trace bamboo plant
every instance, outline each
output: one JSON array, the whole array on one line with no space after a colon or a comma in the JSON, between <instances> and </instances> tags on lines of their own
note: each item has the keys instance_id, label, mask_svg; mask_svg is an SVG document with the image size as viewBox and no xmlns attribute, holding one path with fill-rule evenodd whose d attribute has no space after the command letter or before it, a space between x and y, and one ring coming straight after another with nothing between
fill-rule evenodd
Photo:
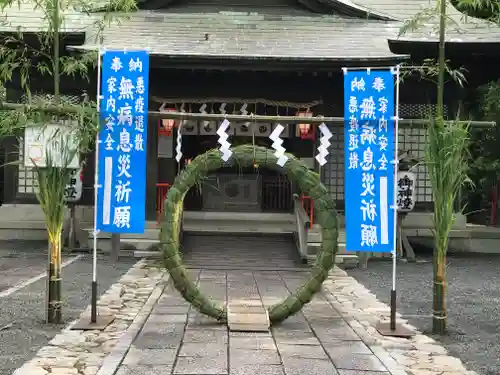
<instances>
[{"instance_id":1,"label":"bamboo plant","mask_svg":"<svg viewBox=\"0 0 500 375\"><path fill-rule=\"evenodd\" d=\"M433 333L444 334L446 330L446 257L449 241L449 237L455 217L456 200L463 184L467 182L467 170L469 135L469 127L467 123L458 120L445 122L444 111L446 75L450 77L456 83L461 85L466 81L462 70L451 70L447 63L445 47L447 23L455 21L447 16L447 0L437 0L434 7L422 10L411 19L407 20L400 31L400 35L410 31L417 30L424 25L428 25L432 21L437 23L439 30L439 38L437 63L416 71L424 77L432 80L436 85L437 92L436 99L436 113L431 116L431 121L428 128L428 136L425 157L432 188L434 205L433 221L434 247L433 322Z\"/></svg>"},{"instance_id":2,"label":"bamboo plant","mask_svg":"<svg viewBox=\"0 0 500 375\"><path fill-rule=\"evenodd\" d=\"M59 148L54 152L61 158L60 163L55 163L54 156L49 148L47 148L46 155L46 165L41 166L35 164L34 168L38 184L36 195L45 217L45 223L48 236L49 258L48 268L47 317L47 322L61 322L62 318L61 305L62 307L62 282L61 265L62 235L63 225L66 212L67 212L65 200L65 188L69 181L72 171L69 167L72 160L76 155L78 149L73 149L68 146L71 141L61 134L55 136L48 141Z\"/></svg>"},{"instance_id":3,"label":"bamboo plant","mask_svg":"<svg viewBox=\"0 0 500 375\"><path fill-rule=\"evenodd\" d=\"M44 214L49 241L49 253L47 303L47 323L62 323L61 304L61 233L65 214L64 192L71 170L67 168L72 157L71 152L82 154L89 151L98 130L96 105L81 91L83 100L78 104L66 102L61 92L61 78L89 80L89 70L97 65L97 51L62 55L64 39L60 35L64 30L67 16L74 16L78 9L81 14L82 31L95 35L95 42L99 43L105 28L113 22L128 17L129 12L137 9L136 0L112 0L97 5L91 0L32 0L34 11L41 12L42 18L36 42L29 38L33 33L29 31L27 39L22 27L16 27L16 32L0 36L0 86L6 86L15 76L23 91L27 106L16 110L0 110L0 136L21 136L27 127L43 127L51 123L57 123L62 119L75 128L71 130L78 147L70 152L64 148L68 143L68 139L58 139L60 149L56 151L63 161L60 165L53 164L56 154L46 155L46 166L36 166L35 171L39 184L37 196ZM43 97L32 95L30 86L32 74L44 76L51 79L53 84L53 95ZM42 112L45 105L55 105L75 109L68 113L64 113L54 117ZM0 10L10 9L14 10L18 5L18 0L0 0ZM95 14L96 7L103 11ZM61 134L53 136L65 137ZM4 101L0 98L0 105Z\"/></svg>"},{"instance_id":4,"label":"bamboo plant","mask_svg":"<svg viewBox=\"0 0 500 375\"><path fill-rule=\"evenodd\" d=\"M425 157L426 164L432 188L434 205L433 220L434 252L433 323L433 332L443 334L446 330L446 271L447 265L446 258L449 241L449 237L455 218L455 203L463 185L468 182L467 172L468 166L469 125L461 121L445 122L440 118L435 119L431 118L431 122L429 126Z\"/></svg>"}]
</instances>

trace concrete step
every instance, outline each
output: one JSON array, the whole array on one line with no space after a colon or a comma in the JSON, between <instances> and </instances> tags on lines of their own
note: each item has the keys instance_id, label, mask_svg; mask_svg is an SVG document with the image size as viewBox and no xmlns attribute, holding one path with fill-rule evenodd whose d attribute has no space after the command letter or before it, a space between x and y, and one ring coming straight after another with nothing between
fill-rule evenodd
<instances>
[{"instance_id":1,"label":"concrete step","mask_svg":"<svg viewBox=\"0 0 500 375\"><path fill-rule=\"evenodd\" d=\"M37 241L48 240L45 222L40 220L12 221L8 221L4 217L0 224L0 239L7 241L21 240L32 241Z\"/></svg>"},{"instance_id":2,"label":"concrete step","mask_svg":"<svg viewBox=\"0 0 500 375\"><path fill-rule=\"evenodd\" d=\"M321 246L321 243L308 243L308 255L316 255L319 250ZM346 249L346 244L339 241L338 246L338 250L337 254L342 255L356 255L356 252L347 252Z\"/></svg>"},{"instance_id":3,"label":"concrete step","mask_svg":"<svg viewBox=\"0 0 500 375\"><path fill-rule=\"evenodd\" d=\"M295 223L295 215L291 213L264 213L258 212L254 213L250 212L220 212L216 211L212 212L208 211L184 211L183 217L184 219L184 223L197 222L226 222L230 223L241 222L245 223L250 222L258 222L263 224L274 223Z\"/></svg>"},{"instance_id":4,"label":"concrete step","mask_svg":"<svg viewBox=\"0 0 500 375\"><path fill-rule=\"evenodd\" d=\"M313 228L308 231L308 243L320 243L322 240L321 230L319 229ZM338 237L338 241L344 243L346 242L346 235L345 231L342 227L339 231Z\"/></svg>"},{"instance_id":5,"label":"concrete step","mask_svg":"<svg viewBox=\"0 0 500 375\"><path fill-rule=\"evenodd\" d=\"M357 255L348 255L342 254L344 255L336 255L335 260L335 264L347 267L357 267L359 263L359 259ZM313 265L316 259L316 255L308 255L307 260L308 264Z\"/></svg>"},{"instance_id":6,"label":"concrete step","mask_svg":"<svg viewBox=\"0 0 500 375\"><path fill-rule=\"evenodd\" d=\"M260 233L269 234L273 233L277 234L284 233L293 233L296 229L296 223L263 223L250 221L246 222L233 222L235 223L227 222L212 222L196 223L189 221L185 221L183 225L183 231L186 233L235 233L233 234L242 233Z\"/></svg>"}]
</instances>

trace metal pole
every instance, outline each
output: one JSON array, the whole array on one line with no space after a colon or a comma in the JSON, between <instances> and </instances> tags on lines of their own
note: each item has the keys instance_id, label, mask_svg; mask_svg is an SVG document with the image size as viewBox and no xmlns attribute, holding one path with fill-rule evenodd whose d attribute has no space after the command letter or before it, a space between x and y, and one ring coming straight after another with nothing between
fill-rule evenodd
<instances>
[{"instance_id":1,"label":"metal pole","mask_svg":"<svg viewBox=\"0 0 500 375\"><path fill-rule=\"evenodd\" d=\"M398 133L399 129L399 95L400 67L399 64L396 68L396 82L395 115L394 127L395 137L394 145L395 149L394 172L393 204L394 230L393 242L392 263L392 286L390 298L390 329L395 332L396 328L396 273L397 251L397 218L398 214L397 205L397 189L398 161L398 145L399 137Z\"/></svg>"},{"instance_id":2,"label":"metal pole","mask_svg":"<svg viewBox=\"0 0 500 375\"><path fill-rule=\"evenodd\" d=\"M100 82L101 78L101 51L99 49L97 67L97 105L98 119L97 117L98 131L96 136L95 159L94 191L94 220L93 243L92 279L91 304L91 323L97 323L97 213L98 191L98 178L99 142L100 120L100 114L101 86Z\"/></svg>"}]
</instances>

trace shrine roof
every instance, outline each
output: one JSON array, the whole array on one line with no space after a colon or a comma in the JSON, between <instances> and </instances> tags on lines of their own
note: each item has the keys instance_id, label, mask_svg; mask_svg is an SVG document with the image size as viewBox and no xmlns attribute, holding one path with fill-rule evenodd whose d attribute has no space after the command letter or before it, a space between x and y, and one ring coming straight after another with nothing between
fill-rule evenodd
<instances>
[{"instance_id":1,"label":"shrine roof","mask_svg":"<svg viewBox=\"0 0 500 375\"><path fill-rule=\"evenodd\" d=\"M138 11L127 20L106 29L102 46L109 49L134 48L148 48L151 54L184 57L246 58L259 59L273 58L282 59L315 60L330 60L393 59L399 57L390 51L387 39L398 31L398 24L382 21L369 21L339 16L288 16L253 13L227 12L211 13L182 13L143 11ZM92 49L98 48L92 41L96 39L89 33L86 43L79 48Z\"/></svg>"},{"instance_id":2,"label":"shrine roof","mask_svg":"<svg viewBox=\"0 0 500 375\"><path fill-rule=\"evenodd\" d=\"M250 11L215 11L213 7L203 8L183 4L160 10L138 10L105 29L101 46L109 49L134 48L148 48L151 54L172 57L220 58L229 59L276 59L334 61L347 61L392 60L407 57L393 54L390 50L388 40L436 42L437 38L435 20L428 20L425 26L416 31L411 31L398 38L398 34L404 21L433 6L428 0L397 0L315 0L339 10L328 14L319 14L300 8L272 9L252 6ZM485 21L465 17L449 4L449 15L455 23L447 30L447 40L455 43L500 42L500 28ZM41 9L35 9L33 0L22 0L3 10L4 19L0 24L0 32L16 31L37 32L46 29L45 17ZM89 15L66 9L62 32L75 33L85 33L85 43L81 46L72 46L77 49L97 49L95 30L95 22L102 15L98 12ZM359 16L364 11L368 17L363 18Z\"/></svg>"},{"instance_id":3,"label":"shrine roof","mask_svg":"<svg viewBox=\"0 0 500 375\"><path fill-rule=\"evenodd\" d=\"M439 37L438 34L439 14L436 8L436 0L323 0L330 2L339 2L351 6L359 7L368 13L373 12L390 20L401 22L403 24L411 20L415 20L419 19L419 26L417 30L409 30L402 35L398 37L399 32L389 39L392 40L398 40L426 42L437 42ZM461 43L482 43L487 42L500 43L500 27L492 22L464 15L453 6L450 0L447 0L447 22L446 39L448 42Z\"/></svg>"}]
</instances>

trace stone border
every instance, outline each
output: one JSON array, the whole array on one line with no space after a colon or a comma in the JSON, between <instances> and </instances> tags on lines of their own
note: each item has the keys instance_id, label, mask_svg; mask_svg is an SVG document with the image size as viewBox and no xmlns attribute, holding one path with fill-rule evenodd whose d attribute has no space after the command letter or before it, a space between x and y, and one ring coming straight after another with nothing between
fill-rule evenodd
<instances>
[{"instance_id":1,"label":"stone border","mask_svg":"<svg viewBox=\"0 0 500 375\"><path fill-rule=\"evenodd\" d=\"M34 357L15 371L12 375L44 375L48 374L71 375L96 375L110 353L113 354L120 350L124 356L128 348L128 343L121 344L121 340L130 339L128 335L133 335L133 328L136 334L149 314L146 309L151 310L165 287L166 271L157 267L154 261L140 260L116 283L111 286L101 297L98 302L99 313L115 315L115 320L103 331L74 331L70 329L75 322L71 323L50 341L48 345L40 349ZM88 317L90 313L90 305L80 316Z\"/></svg>"},{"instance_id":2,"label":"stone border","mask_svg":"<svg viewBox=\"0 0 500 375\"><path fill-rule=\"evenodd\" d=\"M416 332L415 336L410 339L387 337L381 336L374 326L380 321L388 321L390 316L390 310L389 306L379 301L375 295L343 270L335 267L331 272L329 277L323 285L323 291L326 298L329 302L338 312L393 375L479 375L475 372L467 370L461 360L447 354L447 350L435 340L421 333L413 326L409 324L397 313L397 319L399 323Z\"/></svg>"}]
</instances>

